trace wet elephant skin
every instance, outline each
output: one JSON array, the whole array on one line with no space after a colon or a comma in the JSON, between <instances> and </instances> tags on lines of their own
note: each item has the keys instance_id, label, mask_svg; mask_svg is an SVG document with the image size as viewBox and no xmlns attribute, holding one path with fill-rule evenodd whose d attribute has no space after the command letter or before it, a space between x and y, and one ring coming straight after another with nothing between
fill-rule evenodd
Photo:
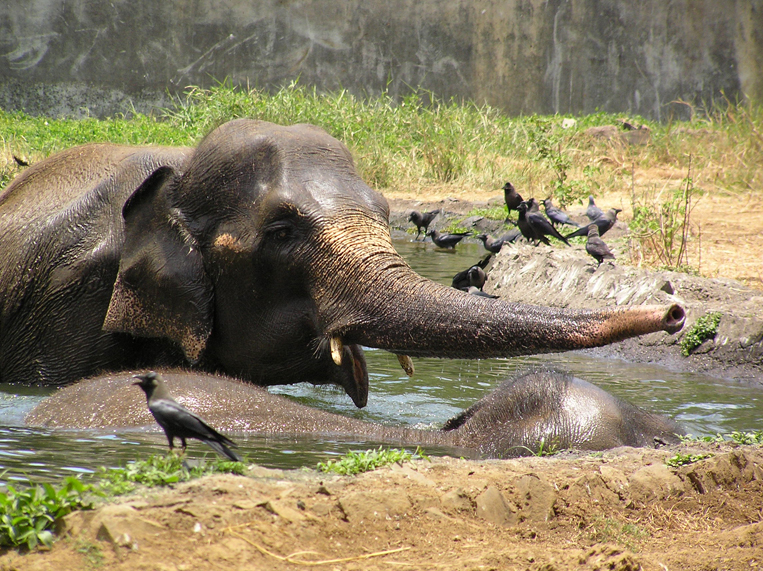
<instances>
[{"instance_id":1,"label":"wet elephant skin","mask_svg":"<svg viewBox=\"0 0 763 571\"><path fill-rule=\"evenodd\" d=\"M503 458L526 455L536 451L542 442L545 449L603 450L620 446L649 446L677 443L684 432L676 422L634 406L581 379L555 371L537 370L503 382L497 389L445 424L442 430L418 430L370 423L304 406L282 396L270 394L263 388L225 377L186 371L164 371L162 375L170 391L179 402L204 418L210 425L228 434L242 433L355 437L394 444L450 446L486 457ZM132 371L94 378L63 388L37 406L26 418L27 425L51 428L110 429L156 425L147 408L143 393L133 386Z\"/></svg>"}]
</instances>

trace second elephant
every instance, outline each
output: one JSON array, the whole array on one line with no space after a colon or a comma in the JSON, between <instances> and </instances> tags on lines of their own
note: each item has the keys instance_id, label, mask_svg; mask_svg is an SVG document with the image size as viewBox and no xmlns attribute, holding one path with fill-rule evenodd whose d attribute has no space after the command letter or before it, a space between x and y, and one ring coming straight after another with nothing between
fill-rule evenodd
<instances>
[{"instance_id":1,"label":"second elephant","mask_svg":"<svg viewBox=\"0 0 763 571\"><path fill-rule=\"evenodd\" d=\"M357 437L367 440L407 445L448 446L491 458L507 458L535 453L540 448L603 450L620 446L650 446L677 443L684 432L676 422L634 406L581 379L557 372L543 370L531 372L503 383L493 392L445 424L442 430L420 430L370 423L304 406L284 397L270 394L264 389L225 377L180 371L161 372L167 386L176 399L192 409L219 431L267 434ZM63 388L37 406L26 418L27 425L51 428L108 429L156 425L146 406L144 394L133 386L132 373L126 372L91 379Z\"/></svg>"}]
</instances>

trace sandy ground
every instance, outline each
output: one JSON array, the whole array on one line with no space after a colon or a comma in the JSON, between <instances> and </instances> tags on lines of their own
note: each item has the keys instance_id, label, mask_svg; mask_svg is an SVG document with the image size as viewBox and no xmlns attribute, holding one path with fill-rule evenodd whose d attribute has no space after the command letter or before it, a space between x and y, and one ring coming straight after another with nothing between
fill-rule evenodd
<instances>
[{"instance_id":1,"label":"sandy ground","mask_svg":"<svg viewBox=\"0 0 763 571\"><path fill-rule=\"evenodd\" d=\"M445 458L393 466L354 477L325 476L315 472L267 470L254 466L248 476L216 476L179 485L173 489L149 490L93 511L72 513L60 526L61 538L50 551L23 555L13 550L0 557L0 569L45 571L82 569L179 570L321 569L342 570L433 569L554 570L558 569L637 570L755 570L763 564L763 450L759 447L703 444L680 448L681 452L712 455L700 462L677 468L666 467L665 460L679 450L620 449L598 454L481 462Z\"/></svg>"}]
</instances>

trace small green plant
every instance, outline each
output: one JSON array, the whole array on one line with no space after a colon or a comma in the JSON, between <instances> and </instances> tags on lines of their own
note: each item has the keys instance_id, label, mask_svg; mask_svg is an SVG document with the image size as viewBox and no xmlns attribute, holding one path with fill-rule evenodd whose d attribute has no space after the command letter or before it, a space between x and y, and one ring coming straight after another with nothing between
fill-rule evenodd
<instances>
[{"instance_id":1,"label":"small green plant","mask_svg":"<svg viewBox=\"0 0 763 571\"><path fill-rule=\"evenodd\" d=\"M317 467L318 471L337 473L343 475L353 475L372 470L393 463L409 462L415 459L422 459L429 460L419 446L413 454L403 449L385 449L381 448L362 452L350 451L339 459L318 463Z\"/></svg>"},{"instance_id":2,"label":"small green plant","mask_svg":"<svg viewBox=\"0 0 763 571\"><path fill-rule=\"evenodd\" d=\"M591 184L582 181L570 180L570 172L573 167L573 162L566 148L566 140L557 117L544 117L535 115L528 118L528 136L531 146L537 154L535 160L543 162L550 167L554 174L554 178L552 182L554 197L562 209L575 202L582 201L585 196L591 192ZM588 180L592 180L597 168L592 166L583 173Z\"/></svg>"},{"instance_id":3,"label":"small green plant","mask_svg":"<svg viewBox=\"0 0 763 571\"><path fill-rule=\"evenodd\" d=\"M690 215L696 203L695 197L701 196L701 192L695 187L691 172L691 155L689 161L687 176L683 179L681 187L670 193L666 199L662 200L662 193L658 198L646 191L640 196L636 196L635 187L631 191L631 203L634 217L629 225L635 240L634 247L637 251L638 257L666 269L696 273L689 264L688 251L690 236Z\"/></svg>"},{"instance_id":4,"label":"small green plant","mask_svg":"<svg viewBox=\"0 0 763 571\"><path fill-rule=\"evenodd\" d=\"M682 466L694 463L713 456L711 453L688 454L683 454L679 453L665 460L667 466L676 468Z\"/></svg>"},{"instance_id":5,"label":"small green plant","mask_svg":"<svg viewBox=\"0 0 763 571\"><path fill-rule=\"evenodd\" d=\"M120 495L132 492L139 485L150 487L167 486L206 475L217 473L225 473L244 474L245 470L244 463L232 461L217 457L210 461L205 461L188 469L183 462L183 457L170 452L167 456L151 455L148 459L131 462L124 467L112 468L101 468L98 474L100 480L98 487L107 495Z\"/></svg>"},{"instance_id":6,"label":"small green plant","mask_svg":"<svg viewBox=\"0 0 763 571\"><path fill-rule=\"evenodd\" d=\"M715 443L721 443L731 441L740 445L763 445L763 431L747 432L735 431L724 435L719 433L714 436L707 435L701 436L686 435L680 437L681 442L688 443L696 442Z\"/></svg>"},{"instance_id":7,"label":"small green plant","mask_svg":"<svg viewBox=\"0 0 763 571\"><path fill-rule=\"evenodd\" d=\"M714 338L721 320L722 314L719 312L712 312L697 319L695 323L686 331L681 341L681 348L683 356L689 356L692 351L703 343L707 339Z\"/></svg>"},{"instance_id":8,"label":"small green plant","mask_svg":"<svg viewBox=\"0 0 763 571\"><path fill-rule=\"evenodd\" d=\"M0 546L25 546L30 550L42 545L49 547L53 540L52 528L57 520L77 509L89 509L92 504L84 496L91 491L91 486L85 484L75 477L71 476L64 479L63 484L58 488L49 483L33 485L22 489L6 483L6 490L0 493Z\"/></svg>"},{"instance_id":9,"label":"small green plant","mask_svg":"<svg viewBox=\"0 0 763 571\"><path fill-rule=\"evenodd\" d=\"M98 568L103 565L105 558L100 546L87 541L79 541L76 546L76 551L84 556L90 568Z\"/></svg>"},{"instance_id":10,"label":"small green plant","mask_svg":"<svg viewBox=\"0 0 763 571\"><path fill-rule=\"evenodd\" d=\"M600 516L595 518L588 529L591 538L598 542L613 542L621 545L629 549L634 552L638 552L638 544L649 537L649 533L638 525L626 522L620 522L611 518L604 518Z\"/></svg>"},{"instance_id":11,"label":"small green plant","mask_svg":"<svg viewBox=\"0 0 763 571\"><path fill-rule=\"evenodd\" d=\"M546 443L545 438L541 438L538 444L538 448L534 455L539 457L556 455L559 451L558 443Z\"/></svg>"},{"instance_id":12,"label":"small green plant","mask_svg":"<svg viewBox=\"0 0 763 571\"><path fill-rule=\"evenodd\" d=\"M763 431L749 432L743 432L735 431L728 435L731 441L741 445L763 445Z\"/></svg>"}]
</instances>

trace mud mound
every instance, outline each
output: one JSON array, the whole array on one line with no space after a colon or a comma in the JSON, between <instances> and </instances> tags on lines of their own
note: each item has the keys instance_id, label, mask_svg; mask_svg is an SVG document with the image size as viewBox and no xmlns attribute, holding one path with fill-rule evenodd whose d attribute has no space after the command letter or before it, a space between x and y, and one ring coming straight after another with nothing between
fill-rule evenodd
<instances>
[{"instance_id":1,"label":"mud mound","mask_svg":"<svg viewBox=\"0 0 763 571\"><path fill-rule=\"evenodd\" d=\"M573 308L593 308L627 305L681 303L688 312L685 328L675 336L660 332L594 350L601 354L622 356L628 360L657 362L684 370L701 371L723 377L759 384L763 370L763 294L732 280L704 278L676 272L643 270L607 261L599 266L585 251L583 246L553 248L520 243L505 245L490 269L486 291L517 302ZM720 312L722 316L715 337L707 340L685 357L681 353L680 343L697 319L711 312Z\"/></svg>"},{"instance_id":2,"label":"mud mound","mask_svg":"<svg viewBox=\"0 0 763 571\"><path fill-rule=\"evenodd\" d=\"M390 467L355 477L324 476L314 472L253 469L249 477L217 476L181 485L171 490L151 491L96 510L71 514L60 527L64 538L49 551L22 556L12 551L0 558L0 569L90 569L96 553L103 569L137 569L295 569L322 560L326 569L544 569L755 569L763 552L763 450L759 447L694 444L663 451L623 448L597 455L477 462L444 458ZM667 467L664 460L678 453L713 454L706 459L680 468Z\"/></svg>"}]
</instances>

